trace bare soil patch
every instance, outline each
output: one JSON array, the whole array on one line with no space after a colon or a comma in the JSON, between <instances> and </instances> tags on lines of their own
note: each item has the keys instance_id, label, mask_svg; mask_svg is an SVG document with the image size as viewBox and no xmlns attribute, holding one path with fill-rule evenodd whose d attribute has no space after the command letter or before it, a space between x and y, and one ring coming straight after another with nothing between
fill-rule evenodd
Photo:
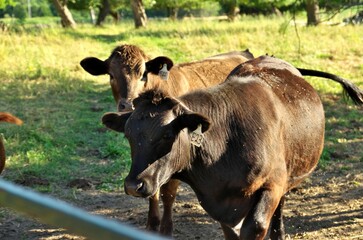
<instances>
[{"instance_id":1,"label":"bare soil patch","mask_svg":"<svg viewBox=\"0 0 363 240\"><path fill-rule=\"evenodd\" d=\"M358 172L363 166L359 163L350 174L332 170L328 171L317 170L301 187L288 194L284 210L287 239L363 239L363 173ZM130 197L121 192L107 193L94 190L77 190L72 201L73 204L94 214L98 214L143 229L146 223L148 204L147 200ZM183 184L180 188L174 209L174 220L175 228L173 238L178 239L223 239L223 233L218 223L210 218L199 205L193 192L187 185ZM46 240L61 239L86 239L82 237L73 235L62 229L55 228L38 223L35 219L30 219L8 210L1 209L0 238L4 240L25 239L42 239Z\"/></svg>"}]
</instances>

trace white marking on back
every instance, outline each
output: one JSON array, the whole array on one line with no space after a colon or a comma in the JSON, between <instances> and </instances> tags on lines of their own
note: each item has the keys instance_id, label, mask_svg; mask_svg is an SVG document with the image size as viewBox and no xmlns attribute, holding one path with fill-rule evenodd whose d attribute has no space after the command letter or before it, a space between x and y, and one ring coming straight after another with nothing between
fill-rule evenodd
<instances>
[{"instance_id":1,"label":"white marking on back","mask_svg":"<svg viewBox=\"0 0 363 240\"><path fill-rule=\"evenodd\" d=\"M258 78L255 77L257 76L246 76L242 77L236 76L230 76L228 79L228 81L235 81L241 83L245 83L256 82Z\"/></svg>"}]
</instances>

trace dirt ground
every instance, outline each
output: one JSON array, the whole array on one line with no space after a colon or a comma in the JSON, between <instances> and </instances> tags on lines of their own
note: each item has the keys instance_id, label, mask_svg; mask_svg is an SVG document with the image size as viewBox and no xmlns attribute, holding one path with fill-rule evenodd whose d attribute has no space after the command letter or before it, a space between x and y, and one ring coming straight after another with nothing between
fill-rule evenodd
<instances>
[{"instance_id":1,"label":"dirt ground","mask_svg":"<svg viewBox=\"0 0 363 240\"><path fill-rule=\"evenodd\" d=\"M363 239L363 175L362 171L363 163L353 165L350 171L341 171L338 164L329 170L316 170L313 175L296 190L288 194L284 210L287 239ZM145 225L148 206L147 200L127 196L122 192L106 193L90 189L86 190L78 189L74 194L71 203L92 213L108 217L143 229ZM194 194L188 186L183 184L179 190L174 210L174 218L175 228L173 237L180 240L205 239L223 239L222 231L218 223L210 218L199 205ZM33 239L51 240L56 239L85 239L85 238L69 234L64 230L51 227L39 223L35 220L27 218L8 210L0 208L0 240Z\"/></svg>"},{"instance_id":2,"label":"dirt ground","mask_svg":"<svg viewBox=\"0 0 363 240\"><path fill-rule=\"evenodd\" d=\"M284 211L286 234L286 239L310 239L314 240L329 239L363 239L363 134L359 138L341 143L335 143L327 142L326 145L331 146L334 151L331 155L331 159L325 169L317 168L313 174L295 190L287 194ZM147 199L140 199L125 195L123 191L108 193L95 190L92 182L86 179L85 184L79 185L79 189L75 190L70 186L65 187L63 193L55 196L92 213L116 220L141 229L145 229L148 204ZM174 209L174 231L173 238L179 240L205 239L210 240L223 239L223 234L221 228L217 222L211 219L199 205L193 191L183 183L179 189ZM5 208L0 208L0 240L17 240L24 239L29 240L82 239L86 238L73 235L63 229L59 229L41 224L34 219L30 219ZM357 131L363 133L363 124L353 121L348 129L332 126L327 134L334 136L334 131L343 131L349 135L349 131ZM37 182L37 178L29 180Z\"/></svg>"}]
</instances>

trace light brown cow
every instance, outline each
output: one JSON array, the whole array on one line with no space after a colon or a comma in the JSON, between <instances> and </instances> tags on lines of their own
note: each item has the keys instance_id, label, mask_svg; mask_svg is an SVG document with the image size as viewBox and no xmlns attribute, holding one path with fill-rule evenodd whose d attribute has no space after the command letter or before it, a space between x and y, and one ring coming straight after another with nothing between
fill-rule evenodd
<instances>
[{"instance_id":1,"label":"light brown cow","mask_svg":"<svg viewBox=\"0 0 363 240\"><path fill-rule=\"evenodd\" d=\"M168 91L175 96L178 96L194 89L205 88L205 87L215 85L223 81L233 68L239 64L253 58L253 55L247 50L241 52L235 51L221 54L198 61L174 65L170 58L167 62L167 70L170 70L169 75L167 80L163 80L158 75L163 66L158 64L163 57L158 57L152 60L139 48L133 45L122 45L115 48L109 57L104 61L94 57L87 57L80 62L81 66L89 73L93 75L99 75L108 74L110 77L110 83L113 95L118 107L118 111L125 111L132 110L131 101L138 96L139 93L145 90L159 86Z\"/></svg>"},{"instance_id":2,"label":"light brown cow","mask_svg":"<svg viewBox=\"0 0 363 240\"><path fill-rule=\"evenodd\" d=\"M109 57L104 61L94 57L90 57L83 59L80 63L83 68L89 73L93 75L109 74L110 78L110 83L113 95L116 102L118 110L123 112L132 110L132 100L137 97L139 93L145 90L155 88L156 86L167 91L174 96L178 96L186 93L191 90L203 88L215 85L225 80L228 74L238 65L250 59L253 59L253 55L247 50L243 51L235 51L212 56L203 60L179 64L173 66L173 61L166 57L160 57L150 60L144 52L136 46L132 45L122 45L115 48ZM159 192L149 198L149 210L147 224L147 229L154 231L159 231L166 235L171 235L173 227L172 220L172 206L174 202L179 182L178 180L172 180L161 187L161 197L163 202L164 210L163 216L160 224L159 201ZM166 72L163 80L162 75L165 66L159 62L165 63Z\"/></svg>"},{"instance_id":3,"label":"light brown cow","mask_svg":"<svg viewBox=\"0 0 363 240\"><path fill-rule=\"evenodd\" d=\"M4 122L13 123L19 125L20 125L24 122L18 118L8 113L4 112L0 112L0 122ZM0 173L2 172L5 166L5 164L6 158L4 145L2 140L0 136Z\"/></svg>"}]
</instances>

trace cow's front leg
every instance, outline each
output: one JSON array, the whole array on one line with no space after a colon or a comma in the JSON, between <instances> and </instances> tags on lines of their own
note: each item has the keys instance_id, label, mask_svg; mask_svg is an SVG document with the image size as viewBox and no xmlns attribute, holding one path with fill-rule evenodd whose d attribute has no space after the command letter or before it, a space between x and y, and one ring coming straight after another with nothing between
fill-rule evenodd
<instances>
[{"instance_id":1,"label":"cow's front leg","mask_svg":"<svg viewBox=\"0 0 363 240\"><path fill-rule=\"evenodd\" d=\"M284 195L281 199L279 204L272 218L271 222L270 239L273 240L281 240L285 239L285 233L283 221L283 208L285 200L285 196Z\"/></svg>"},{"instance_id":2,"label":"cow's front leg","mask_svg":"<svg viewBox=\"0 0 363 240\"><path fill-rule=\"evenodd\" d=\"M172 210L173 204L175 200L178 187L180 183L180 181L175 179L171 179L171 180L162 186L160 190L160 195L163 202L164 212L163 211L163 216L161 221L160 232L161 234L171 236L173 231L172 212Z\"/></svg>"},{"instance_id":3,"label":"cow's front leg","mask_svg":"<svg viewBox=\"0 0 363 240\"><path fill-rule=\"evenodd\" d=\"M239 238L238 233L236 233L236 231L232 228L227 225L221 223L221 225L224 235L225 240L238 240Z\"/></svg>"},{"instance_id":4,"label":"cow's front leg","mask_svg":"<svg viewBox=\"0 0 363 240\"><path fill-rule=\"evenodd\" d=\"M251 239L262 240L267 235L268 229L270 225L271 219L278 205L283 194L283 189L276 184L274 184L259 190L256 193L256 203L247 216L244 221L240 233L240 239Z\"/></svg>"},{"instance_id":5,"label":"cow's front leg","mask_svg":"<svg viewBox=\"0 0 363 240\"><path fill-rule=\"evenodd\" d=\"M158 190L155 195L151 196L149 199L149 209L147 222L146 229L151 231L155 231L155 232L159 231L160 221L159 199L159 190Z\"/></svg>"}]
</instances>

